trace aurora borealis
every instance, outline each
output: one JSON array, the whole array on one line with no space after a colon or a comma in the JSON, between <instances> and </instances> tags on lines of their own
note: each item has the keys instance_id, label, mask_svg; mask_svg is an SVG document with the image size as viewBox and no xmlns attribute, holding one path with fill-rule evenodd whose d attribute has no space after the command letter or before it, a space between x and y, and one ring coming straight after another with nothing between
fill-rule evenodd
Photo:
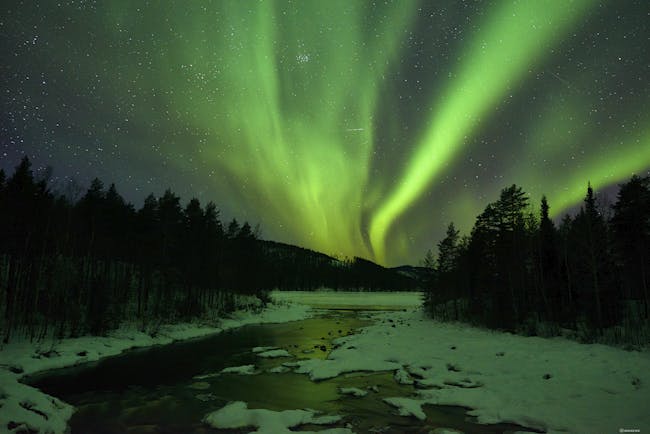
<instances>
[{"instance_id":1,"label":"aurora borealis","mask_svg":"<svg viewBox=\"0 0 650 434\"><path fill-rule=\"evenodd\" d=\"M50 165L62 187L73 177L86 186L94 176L115 184L126 198L138 204L150 191L160 195L168 186L186 201L195 195L204 203L212 199L226 216L260 223L265 238L297 244L330 254L367 257L388 265L415 263L441 238L450 220L467 233L478 213L510 183L521 185L536 206L545 193L555 216L582 200L588 180L599 190L650 171L650 39L649 12L646 1L551 0L490 2L472 1L223 1L207 2L152 2L134 1L10 2L1 15L3 107L0 165L9 174L24 153L39 167Z\"/></svg>"}]
</instances>

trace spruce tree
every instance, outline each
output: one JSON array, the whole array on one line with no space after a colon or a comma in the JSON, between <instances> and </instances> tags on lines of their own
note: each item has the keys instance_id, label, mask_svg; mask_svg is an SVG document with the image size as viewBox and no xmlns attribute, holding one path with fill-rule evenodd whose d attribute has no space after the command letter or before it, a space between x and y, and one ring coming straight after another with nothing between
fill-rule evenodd
<instances>
[{"instance_id":1,"label":"spruce tree","mask_svg":"<svg viewBox=\"0 0 650 434\"><path fill-rule=\"evenodd\" d=\"M538 241L538 260L540 287L541 296L547 316L551 319L556 317L556 311L560 304L560 293L558 289L559 286L558 253L556 245L557 241L557 231L554 224L549 216L549 207L546 196L542 196L540 208L540 217Z\"/></svg>"},{"instance_id":2,"label":"spruce tree","mask_svg":"<svg viewBox=\"0 0 650 434\"><path fill-rule=\"evenodd\" d=\"M436 259L431 249L428 249L423 260L422 261L422 266L432 271L435 270L437 260Z\"/></svg>"},{"instance_id":3,"label":"spruce tree","mask_svg":"<svg viewBox=\"0 0 650 434\"><path fill-rule=\"evenodd\" d=\"M641 178L635 175L626 183L621 185L617 198L617 202L613 205L614 215L612 219L613 238L616 257L622 268L622 282L624 290L624 297L628 299L643 301L643 310L642 315L647 319L650 306L650 289L650 177Z\"/></svg>"},{"instance_id":4,"label":"spruce tree","mask_svg":"<svg viewBox=\"0 0 650 434\"><path fill-rule=\"evenodd\" d=\"M605 304L606 300L613 302L607 305L607 311L611 313L617 308L615 300L608 300L612 286L611 281L613 274L608 256L607 229L605 221L597 206L592 186L588 182L587 193L584 199L584 204L573 223L573 228L575 235L575 244L573 253L577 279L576 283L580 298L580 304L579 308L587 317L595 329L601 330L611 321L611 316L606 317Z\"/></svg>"},{"instance_id":5,"label":"spruce tree","mask_svg":"<svg viewBox=\"0 0 650 434\"><path fill-rule=\"evenodd\" d=\"M236 219L234 217L229 224L227 229L227 233L226 234L229 239L233 239L237 237L237 236L240 232L240 226Z\"/></svg>"},{"instance_id":6,"label":"spruce tree","mask_svg":"<svg viewBox=\"0 0 650 434\"><path fill-rule=\"evenodd\" d=\"M454 225L452 221L447 228L446 237L438 243L438 252L437 269L439 273L450 273L455 267L458 254L458 248L459 232Z\"/></svg>"}]
</instances>

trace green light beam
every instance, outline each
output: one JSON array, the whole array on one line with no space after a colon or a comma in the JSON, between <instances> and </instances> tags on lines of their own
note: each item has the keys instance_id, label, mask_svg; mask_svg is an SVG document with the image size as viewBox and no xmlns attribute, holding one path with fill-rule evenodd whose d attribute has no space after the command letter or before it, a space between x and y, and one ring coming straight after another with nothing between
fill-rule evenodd
<instances>
[{"instance_id":1,"label":"green light beam","mask_svg":"<svg viewBox=\"0 0 650 434\"><path fill-rule=\"evenodd\" d=\"M194 34L187 39L208 41L193 47L181 40L175 48L173 58L181 58L184 65L192 65L185 82L169 77L176 87L169 103L189 117L194 129L207 132L209 138L207 158L210 164L229 173L247 186L243 190L249 209L262 210L266 218L263 224L276 232L288 232L294 241L314 249L346 256L370 256L361 232L362 205L373 141L372 117L376 109L381 80L388 66L397 54L404 28L408 28L416 8L414 0L381 6L378 12L361 2L337 1L305 2L298 8L270 1L257 3L253 9L247 2L222 2L220 12L228 17L229 28L221 29L202 21L193 24ZM371 32L361 25L371 12L385 17ZM219 88L218 97L207 90ZM181 22L179 26L186 28L189 23Z\"/></svg>"},{"instance_id":2,"label":"green light beam","mask_svg":"<svg viewBox=\"0 0 650 434\"><path fill-rule=\"evenodd\" d=\"M431 122L398 183L372 217L369 230L370 239L378 261L383 262L386 256L386 238L391 226L425 190L433 179L449 164L462 148L467 137L471 135L493 107L505 98L524 77L528 71L548 53L548 47L558 42L562 36L593 2L588 0L575 0L570 2L539 1L503 2L491 12L482 29L476 31L459 67L442 98L438 101Z\"/></svg>"}]
</instances>

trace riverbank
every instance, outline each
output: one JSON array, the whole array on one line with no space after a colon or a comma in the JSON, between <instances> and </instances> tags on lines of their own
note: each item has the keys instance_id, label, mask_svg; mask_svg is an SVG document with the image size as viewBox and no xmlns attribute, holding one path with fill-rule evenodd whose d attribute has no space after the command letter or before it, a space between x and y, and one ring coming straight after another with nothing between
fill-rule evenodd
<instances>
[{"instance_id":1,"label":"riverbank","mask_svg":"<svg viewBox=\"0 0 650 434\"><path fill-rule=\"evenodd\" d=\"M107 337L87 336L56 341L30 342L26 340L18 340L3 346L0 352L0 422L0 433L13 433L29 429L42 433L62 434L66 431L67 422L74 411L73 407L32 387L19 383L21 378L35 373L94 361L107 357L117 355L129 349L162 345L177 341L201 337L250 324L275 323L294 321L307 318L312 315L310 307L297 304L279 303L270 305L259 313L254 313L252 309L236 311L227 318L221 319L217 327L204 325L197 323L187 323L161 326L155 336L138 331L137 327L128 325L109 333Z\"/></svg>"},{"instance_id":2,"label":"riverbank","mask_svg":"<svg viewBox=\"0 0 650 434\"><path fill-rule=\"evenodd\" d=\"M468 414L476 417L480 424L513 423L548 433L613 433L622 430L647 430L650 426L648 403L650 399L650 351L629 351L598 344L582 344L562 338L527 337L475 328L466 325L434 322L420 311L412 311L374 313L375 324L364 328L359 333L336 340L338 347L324 360L315 359L299 361L295 372L307 374L313 380L324 380L355 371L392 371L396 382L415 385L417 389L414 395L389 397L383 400L403 415L425 420L424 405L450 405L471 408Z\"/></svg>"},{"instance_id":3,"label":"riverbank","mask_svg":"<svg viewBox=\"0 0 650 434\"><path fill-rule=\"evenodd\" d=\"M427 417L428 405L465 406L480 424L511 423L549 433L603 433L624 430L646 430L650 425L647 403L650 399L650 351L629 351L597 344L582 344L562 338L527 337L476 328L460 324L439 323L427 318L415 304L415 295L362 293L363 297L331 292L308 294L288 292L274 294L276 300L310 303L315 308L348 306L355 300L362 309L383 304L371 298L376 296L404 308L388 312L366 313L374 323L351 335L335 339L333 348L326 359L310 357L304 349L314 347L312 340L300 341L294 337L274 348L294 360L278 359L277 366L256 361L255 370L238 366L240 374L249 376L261 371L272 373L282 382L282 373L294 372L306 375L315 381L338 377L340 400L351 391L352 380L341 374L351 372L389 372L396 383L413 385L410 392L401 393L398 389L380 397L387 410L420 420L424 429L433 432L442 429L460 429L452 424L440 426ZM42 432L62 433L73 408L17 381L23 376L35 372L106 357L136 346L148 346L201 336L247 324L300 320L312 314L309 307L293 304L271 307L260 314L240 313L235 318L223 321L219 328L181 325L163 327L156 338L127 331L119 331L107 338L81 338L62 342L52 349L48 346L5 349L0 352L4 366L0 371L0 431L18 432L20 426L7 424L21 416L22 427L32 426ZM254 426L278 430L277 421L285 415L254 402L250 404L229 394L230 404L220 404L205 416L204 422L217 427ZM373 399L377 391L365 388L356 390L355 400ZM343 410L340 432L355 431L355 419L348 421ZM315 414L291 413L301 421L316 418ZM342 336L346 330L333 329L333 334ZM290 393L301 397L301 388ZM325 331L309 339L328 335ZM329 398L338 402L335 393Z\"/></svg>"}]
</instances>

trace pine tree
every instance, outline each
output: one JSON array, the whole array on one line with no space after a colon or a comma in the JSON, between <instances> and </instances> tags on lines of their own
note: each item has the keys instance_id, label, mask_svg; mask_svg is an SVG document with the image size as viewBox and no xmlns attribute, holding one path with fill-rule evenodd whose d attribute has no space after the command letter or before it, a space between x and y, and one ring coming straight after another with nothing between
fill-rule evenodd
<instances>
[{"instance_id":1,"label":"pine tree","mask_svg":"<svg viewBox=\"0 0 650 434\"><path fill-rule=\"evenodd\" d=\"M233 218L229 224L228 227L226 235L228 239L234 239L240 232L240 226L236 219Z\"/></svg>"},{"instance_id":2,"label":"pine tree","mask_svg":"<svg viewBox=\"0 0 650 434\"><path fill-rule=\"evenodd\" d=\"M173 264L175 259L177 258L181 231L183 223L183 216L179 197L174 194L170 189L167 189L163 195L158 200L158 221L160 226L161 254L163 263L166 266Z\"/></svg>"},{"instance_id":3,"label":"pine tree","mask_svg":"<svg viewBox=\"0 0 650 434\"><path fill-rule=\"evenodd\" d=\"M457 278L459 232L451 221L448 225L445 238L438 243L438 255L436 271L436 286L435 290L439 294L431 294L432 302L437 304L453 300L453 319L459 319L459 313L457 304L458 300L461 296ZM448 312L444 312L447 317L451 316Z\"/></svg>"},{"instance_id":4,"label":"pine tree","mask_svg":"<svg viewBox=\"0 0 650 434\"><path fill-rule=\"evenodd\" d=\"M650 277L650 177L641 178L635 175L626 183L621 186L617 198L617 202L613 205L614 215L612 219L613 236L616 257L622 268L622 281L625 292L625 299L643 300L643 317L648 318L650 307L649 283Z\"/></svg>"},{"instance_id":5,"label":"pine tree","mask_svg":"<svg viewBox=\"0 0 650 434\"><path fill-rule=\"evenodd\" d=\"M528 199L525 192L521 188L514 184L509 187L502 190L499 201L497 203L497 211L500 218L500 229L507 231L514 231L521 228L523 225L524 211L528 204Z\"/></svg>"},{"instance_id":6,"label":"pine tree","mask_svg":"<svg viewBox=\"0 0 650 434\"><path fill-rule=\"evenodd\" d=\"M423 260L422 261L422 266L432 271L435 270L437 260L436 259L431 249L428 249Z\"/></svg>"},{"instance_id":7,"label":"pine tree","mask_svg":"<svg viewBox=\"0 0 650 434\"><path fill-rule=\"evenodd\" d=\"M98 235L103 228L101 227L104 201L105 195L104 186L101 180L96 178L92 180L91 185L85 194L79 202L77 206L81 220L81 228L83 233L87 236L86 255L90 256L95 252Z\"/></svg>"},{"instance_id":8,"label":"pine tree","mask_svg":"<svg viewBox=\"0 0 650 434\"><path fill-rule=\"evenodd\" d=\"M458 254L458 249L459 231L455 229L453 222L448 225L446 233L446 237L438 243L438 252L437 269L439 273L450 273L455 267Z\"/></svg>"},{"instance_id":9,"label":"pine tree","mask_svg":"<svg viewBox=\"0 0 650 434\"><path fill-rule=\"evenodd\" d=\"M497 266L497 271L501 285L508 289L509 296L501 294L495 303L496 320L502 323L505 327L510 329L522 319L527 308L525 299L527 290L526 279L526 263L530 257L530 252L525 251L527 244L525 222L525 210L528 205L528 199L524 191L514 184L502 191L500 197L495 206L496 216L499 220L497 223L498 231L496 235L495 246ZM494 289L497 295L502 291L498 286Z\"/></svg>"},{"instance_id":10,"label":"pine tree","mask_svg":"<svg viewBox=\"0 0 650 434\"><path fill-rule=\"evenodd\" d=\"M613 275L608 256L607 235L607 228L604 219L597 206L593 190L589 182L583 206L573 223L576 244L574 254L579 287L581 288L581 304L580 309L587 315L595 329L600 330L610 322L611 317L605 318L605 301L610 295L605 293L611 286L609 280ZM612 299L612 304L607 306L609 311L617 309L616 303Z\"/></svg>"},{"instance_id":11,"label":"pine tree","mask_svg":"<svg viewBox=\"0 0 650 434\"><path fill-rule=\"evenodd\" d=\"M238 232L236 237L239 239L243 239L244 240L249 239L253 239L254 237L252 229L249 223L248 222L244 222L244 223Z\"/></svg>"},{"instance_id":12,"label":"pine tree","mask_svg":"<svg viewBox=\"0 0 650 434\"><path fill-rule=\"evenodd\" d=\"M204 228L203 243L201 247L203 262L203 284L206 288L210 288L207 303L209 307L213 307L217 296L216 292L221 288L221 270L223 259L223 240L224 236L222 224L219 219L219 211L213 202L209 202L206 206L204 212L204 219L205 223Z\"/></svg>"},{"instance_id":13,"label":"pine tree","mask_svg":"<svg viewBox=\"0 0 650 434\"><path fill-rule=\"evenodd\" d=\"M558 231L560 254L559 260L560 264L560 278L562 282L563 291L561 296L562 316L562 321L566 323L571 321L575 322L575 307L574 287L573 283L574 279L574 268L571 260L572 256L571 246L572 247L573 220L570 215L565 214L561 221Z\"/></svg>"},{"instance_id":14,"label":"pine tree","mask_svg":"<svg viewBox=\"0 0 650 434\"><path fill-rule=\"evenodd\" d=\"M8 236L7 229L7 205L8 205L5 197L6 185L6 176L4 170L0 169L0 254L4 254L7 247L5 244Z\"/></svg>"},{"instance_id":15,"label":"pine tree","mask_svg":"<svg viewBox=\"0 0 650 434\"><path fill-rule=\"evenodd\" d=\"M142 323L141 327L143 331L149 318L149 301L155 289L154 278L156 267L160 265L162 261L160 254L161 250L160 227L158 216L158 200L152 193L145 198L142 208L138 210L135 219L135 229L137 240L137 246L136 261L139 266L139 277L137 299L137 314Z\"/></svg>"},{"instance_id":16,"label":"pine tree","mask_svg":"<svg viewBox=\"0 0 650 434\"><path fill-rule=\"evenodd\" d=\"M35 200L37 197L37 186L35 182L31 167L31 163L28 157L24 157L16 168L14 174L7 182L5 190L5 196L7 207L11 209L10 216L7 229L10 236L8 242L10 251L26 253L29 248L32 241L32 237L36 224L36 219L42 217L36 213Z\"/></svg>"},{"instance_id":17,"label":"pine tree","mask_svg":"<svg viewBox=\"0 0 650 434\"><path fill-rule=\"evenodd\" d=\"M549 318L555 318L555 306L560 304L558 286L558 266L556 242L557 235L555 227L549 216L549 207L546 196L542 196L540 210L540 217L538 241L538 264L539 270L540 290L542 299L546 313Z\"/></svg>"},{"instance_id":18,"label":"pine tree","mask_svg":"<svg viewBox=\"0 0 650 434\"><path fill-rule=\"evenodd\" d=\"M4 250L9 254L10 258L7 274L7 281L5 289L4 336L3 341L8 343L13 327L18 307L28 295L24 284L26 280L25 271L28 265L29 257L32 249L33 233L36 228L36 218L39 217L35 211L34 200L36 196L36 186L28 157L24 157L16 168L13 175L7 182L4 192L7 213L5 221L6 227L6 238L2 241Z\"/></svg>"},{"instance_id":19,"label":"pine tree","mask_svg":"<svg viewBox=\"0 0 650 434\"><path fill-rule=\"evenodd\" d=\"M129 246L132 232L131 223L133 221L135 212L132 205L126 203L122 196L118 193L114 183L112 183L107 191L105 195L103 206L103 215L105 235L106 239L104 241L109 257L123 259L123 260L132 259L132 249L125 248Z\"/></svg>"}]
</instances>

